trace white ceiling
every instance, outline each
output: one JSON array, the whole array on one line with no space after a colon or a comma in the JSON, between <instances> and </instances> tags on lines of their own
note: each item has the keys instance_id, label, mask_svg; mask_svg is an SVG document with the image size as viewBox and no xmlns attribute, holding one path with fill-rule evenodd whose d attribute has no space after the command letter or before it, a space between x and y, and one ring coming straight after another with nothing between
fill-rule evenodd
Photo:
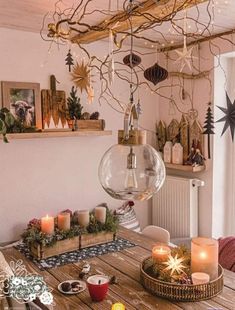
<instances>
[{"instance_id":1,"label":"white ceiling","mask_svg":"<svg viewBox=\"0 0 235 310\"><path fill-rule=\"evenodd\" d=\"M57 1L62 9L74 6L80 1L78 0L62 0L58 1L54 0L0 0L0 27L10 28L34 32L39 32L42 27L44 16L49 12L53 12ZM210 25L210 33L221 33L235 28L235 0L214 0L215 5L214 12L214 25ZM182 35L177 33L172 27L170 23L167 22L162 25L152 30L148 30L145 35L159 41L163 44L167 45L171 44L182 43ZM208 25L209 17L207 10L207 4L203 3L198 6L199 12L198 22ZM109 0L92 0L89 6L90 10L96 9L107 10L109 9ZM106 17L101 14L92 15L87 16L87 21L94 24ZM192 22L188 23L188 32L194 32L198 31L198 34L203 27ZM118 2L120 8L124 0L111 0L112 5L111 9L116 11ZM191 17L197 18L198 12L196 8L188 9L188 16ZM45 26L49 23L53 14L49 14L46 19ZM152 44L143 41L139 44L150 46ZM159 31L165 36L166 40L158 33ZM179 25L182 26L183 21L179 20ZM210 7L210 13L212 13L212 7ZM209 32L204 34L208 36ZM182 12L178 16L182 16Z\"/></svg>"}]
</instances>

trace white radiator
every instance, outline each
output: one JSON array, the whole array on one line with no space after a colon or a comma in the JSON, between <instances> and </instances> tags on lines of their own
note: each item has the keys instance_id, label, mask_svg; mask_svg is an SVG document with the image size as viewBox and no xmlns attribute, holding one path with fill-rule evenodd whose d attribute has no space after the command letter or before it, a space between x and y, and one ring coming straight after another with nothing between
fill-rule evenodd
<instances>
[{"instance_id":1,"label":"white radiator","mask_svg":"<svg viewBox=\"0 0 235 310\"><path fill-rule=\"evenodd\" d=\"M170 232L171 238L189 238L194 237L198 235L198 187L204 185L204 182L197 179L191 179L173 176L167 176L165 182L163 186L158 193L153 196L153 208L152 212L153 218L153 225L159 226L166 229Z\"/></svg>"}]
</instances>

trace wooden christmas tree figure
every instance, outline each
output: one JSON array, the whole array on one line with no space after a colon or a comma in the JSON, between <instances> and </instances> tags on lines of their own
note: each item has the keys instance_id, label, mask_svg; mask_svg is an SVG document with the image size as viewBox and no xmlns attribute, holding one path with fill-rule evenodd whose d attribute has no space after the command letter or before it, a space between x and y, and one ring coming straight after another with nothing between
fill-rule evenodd
<instances>
[{"instance_id":1,"label":"wooden christmas tree figure","mask_svg":"<svg viewBox=\"0 0 235 310\"><path fill-rule=\"evenodd\" d=\"M210 105L212 104L210 103L209 102L209 106L207 110L206 119L203 128L206 130L202 133L205 134L207 134L208 140L208 156L209 160L211 158L210 145L210 135L215 133L214 132L213 130L214 128L214 119Z\"/></svg>"},{"instance_id":2,"label":"wooden christmas tree figure","mask_svg":"<svg viewBox=\"0 0 235 310\"><path fill-rule=\"evenodd\" d=\"M65 59L66 65L70 66L69 67L69 72L71 72L71 68L74 64L73 58L71 52L70 48L67 55L67 57Z\"/></svg>"}]
</instances>

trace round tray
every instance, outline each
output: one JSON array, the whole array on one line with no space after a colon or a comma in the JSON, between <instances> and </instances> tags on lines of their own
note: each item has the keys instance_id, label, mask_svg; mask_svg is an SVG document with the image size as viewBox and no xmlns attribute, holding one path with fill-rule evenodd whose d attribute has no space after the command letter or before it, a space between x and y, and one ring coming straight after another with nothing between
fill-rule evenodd
<instances>
[{"instance_id":1,"label":"round tray","mask_svg":"<svg viewBox=\"0 0 235 310\"><path fill-rule=\"evenodd\" d=\"M146 290L153 294L166 299L178 301L199 301L209 299L214 297L220 293L223 289L223 268L219 264L219 276L217 279L210 282L206 284L196 285L187 285L177 284L161 281L154 278L147 274L143 269L144 260L141 265L140 276L140 281Z\"/></svg>"}]
</instances>

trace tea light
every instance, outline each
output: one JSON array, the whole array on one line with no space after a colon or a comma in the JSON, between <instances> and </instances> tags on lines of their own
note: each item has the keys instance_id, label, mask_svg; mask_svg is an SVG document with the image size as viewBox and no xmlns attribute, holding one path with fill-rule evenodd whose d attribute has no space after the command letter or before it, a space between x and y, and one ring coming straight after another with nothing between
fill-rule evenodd
<instances>
[{"instance_id":1,"label":"tea light","mask_svg":"<svg viewBox=\"0 0 235 310\"><path fill-rule=\"evenodd\" d=\"M70 229L70 213L66 212L61 212L63 213L58 214L58 227L60 230L64 230L65 231Z\"/></svg>"},{"instance_id":2,"label":"tea light","mask_svg":"<svg viewBox=\"0 0 235 310\"><path fill-rule=\"evenodd\" d=\"M89 211L87 210L80 210L76 212L78 213L77 214L78 224L83 227L87 227L89 224L90 217L89 215Z\"/></svg>"},{"instance_id":3,"label":"tea light","mask_svg":"<svg viewBox=\"0 0 235 310\"><path fill-rule=\"evenodd\" d=\"M192 273L198 272L207 273L212 281L218 277L218 241L214 239L206 238L198 237L200 238L193 238L191 244L191 269Z\"/></svg>"},{"instance_id":4,"label":"tea light","mask_svg":"<svg viewBox=\"0 0 235 310\"><path fill-rule=\"evenodd\" d=\"M53 234L54 232L54 217L51 217L47 215L46 217L42 217L41 220L41 231L46 234Z\"/></svg>"},{"instance_id":5,"label":"tea light","mask_svg":"<svg viewBox=\"0 0 235 310\"><path fill-rule=\"evenodd\" d=\"M194 273L191 275L193 284L196 285L205 284L209 282L210 281L210 277L207 273L197 272L195 273Z\"/></svg>"},{"instance_id":6,"label":"tea light","mask_svg":"<svg viewBox=\"0 0 235 310\"><path fill-rule=\"evenodd\" d=\"M152 250L152 257L155 261L160 262L162 262L167 261L168 257L171 253L171 249L167 246L161 245L156 245L158 246L154 246Z\"/></svg>"},{"instance_id":7,"label":"tea light","mask_svg":"<svg viewBox=\"0 0 235 310\"><path fill-rule=\"evenodd\" d=\"M101 206L99 207L95 207L95 216L96 220L104 224L105 224L106 220L106 207L101 207Z\"/></svg>"}]
</instances>

